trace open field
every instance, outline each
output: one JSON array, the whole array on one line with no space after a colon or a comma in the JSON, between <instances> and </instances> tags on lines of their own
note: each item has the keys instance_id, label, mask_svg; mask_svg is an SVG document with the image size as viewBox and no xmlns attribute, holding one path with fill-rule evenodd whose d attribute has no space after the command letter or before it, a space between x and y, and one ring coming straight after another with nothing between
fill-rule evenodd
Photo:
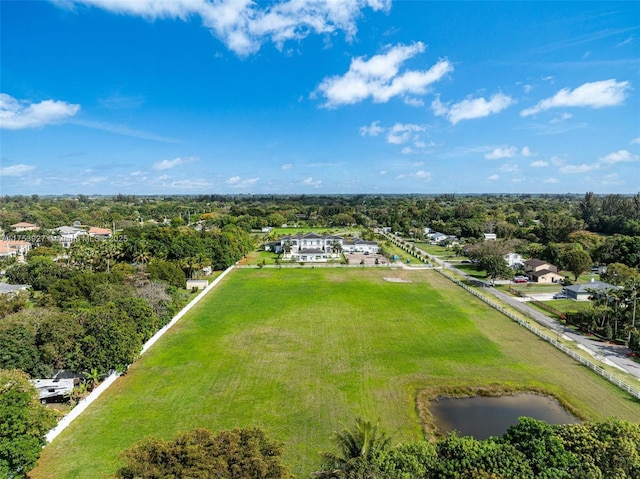
<instances>
[{"instance_id":1,"label":"open field","mask_svg":"<svg viewBox=\"0 0 640 479\"><path fill-rule=\"evenodd\" d=\"M434 256L441 257L455 257L455 254L452 249L443 246L437 245L433 245L429 243L422 243L416 242L415 246L425 252Z\"/></svg>"},{"instance_id":2,"label":"open field","mask_svg":"<svg viewBox=\"0 0 640 479\"><path fill-rule=\"evenodd\" d=\"M609 415L639 421L639 403L433 271L316 269L246 269L234 271L189 313L75 422L44 450L33 479L108 477L117 469L119 452L149 434L168 439L181 431L199 426L217 430L249 425L259 425L285 444L286 458L299 478L305 478L319 463L318 451L332 450L331 433L357 415L377 421L397 442L421 438L421 426L416 410L415 398L419 389L442 386L520 385L543 388L563 399L586 418L602 419ZM384 276L413 281L402 283L385 281Z\"/></svg>"}]
</instances>

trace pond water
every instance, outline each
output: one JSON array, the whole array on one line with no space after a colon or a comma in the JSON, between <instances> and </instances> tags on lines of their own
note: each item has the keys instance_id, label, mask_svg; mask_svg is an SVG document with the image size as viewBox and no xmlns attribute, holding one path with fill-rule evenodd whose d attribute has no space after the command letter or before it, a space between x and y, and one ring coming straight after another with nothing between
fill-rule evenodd
<instances>
[{"instance_id":1,"label":"pond water","mask_svg":"<svg viewBox=\"0 0 640 479\"><path fill-rule=\"evenodd\" d=\"M489 397L478 396L466 398L440 398L430 403L430 410L440 432L445 433L457 430L461 435L473 437L480 440L493 436L502 436L510 426L518 424L518 417L526 416L545 421L551 424L567 424L580 422L577 418L565 410L555 398L534 394L518 394L511 396Z\"/></svg>"}]
</instances>

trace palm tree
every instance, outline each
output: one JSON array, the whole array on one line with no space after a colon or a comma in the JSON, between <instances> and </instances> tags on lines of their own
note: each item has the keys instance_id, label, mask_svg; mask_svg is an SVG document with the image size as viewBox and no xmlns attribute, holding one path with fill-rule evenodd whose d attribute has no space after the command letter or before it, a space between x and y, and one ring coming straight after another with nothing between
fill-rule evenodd
<instances>
[{"instance_id":1,"label":"palm tree","mask_svg":"<svg viewBox=\"0 0 640 479\"><path fill-rule=\"evenodd\" d=\"M85 372L84 375L86 379L87 383L87 387L89 391L93 391L98 384L99 384L100 378L101 377L97 369L93 368L90 372Z\"/></svg>"},{"instance_id":2,"label":"palm tree","mask_svg":"<svg viewBox=\"0 0 640 479\"><path fill-rule=\"evenodd\" d=\"M373 424L360 418L356 418L354 427L350 429L345 427L341 433L335 433L335 440L340 452L336 454L332 453L323 453L323 470L315 472L314 476L325 479L383 479L375 461L378 456L387 449L390 439L386 434L378 431L378 424Z\"/></svg>"}]
</instances>

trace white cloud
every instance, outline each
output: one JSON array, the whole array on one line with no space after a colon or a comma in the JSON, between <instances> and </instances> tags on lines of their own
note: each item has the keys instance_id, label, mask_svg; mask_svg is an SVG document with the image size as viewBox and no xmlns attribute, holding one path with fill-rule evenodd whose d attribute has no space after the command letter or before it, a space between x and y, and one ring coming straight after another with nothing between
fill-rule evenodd
<instances>
[{"instance_id":1,"label":"white cloud","mask_svg":"<svg viewBox=\"0 0 640 479\"><path fill-rule=\"evenodd\" d=\"M519 168L517 164L513 163L505 163L498 169L501 171L511 173L518 172Z\"/></svg>"},{"instance_id":2,"label":"white cloud","mask_svg":"<svg viewBox=\"0 0 640 479\"><path fill-rule=\"evenodd\" d=\"M595 109L610 106L614 106L622 104L626 97L626 91L631 87L628 81L617 82L614 78L608 80L586 83L572 90L565 88L559 91L552 97L540 101L534 106L521 111L520 115L524 117L536 114L553 108L562 107L590 107Z\"/></svg>"},{"instance_id":3,"label":"white cloud","mask_svg":"<svg viewBox=\"0 0 640 479\"><path fill-rule=\"evenodd\" d=\"M318 188L322 185L322 180L315 180L311 177L306 177L302 182L303 186L304 185L312 186Z\"/></svg>"},{"instance_id":4,"label":"white cloud","mask_svg":"<svg viewBox=\"0 0 640 479\"><path fill-rule=\"evenodd\" d=\"M80 105L67 103L63 101L49 100L45 100L38 103L33 103L23 100L18 100L8 94L0 93L0 129L17 130L21 129L38 127L50 124L58 123L75 115L80 109Z\"/></svg>"},{"instance_id":5,"label":"white cloud","mask_svg":"<svg viewBox=\"0 0 640 479\"><path fill-rule=\"evenodd\" d=\"M499 180L499 176L500 175L494 174L487 178L488 181L495 181Z\"/></svg>"},{"instance_id":6,"label":"white cloud","mask_svg":"<svg viewBox=\"0 0 640 479\"><path fill-rule=\"evenodd\" d=\"M348 40L354 37L357 31L356 22L363 9L370 8L375 11L389 11L391 0L356 0L345 2L321 1L302 1L296 0L273 2L255 2L247 0L134 0L66 0L57 2L64 5L84 4L104 9L116 13L142 17L149 20L161 18L179 19L185 22L198 15L205 26L231 50L239 55L244 56L257 52L264 42L271 40L281 51L285 42L292 40L299 41L313 33L327 35L343 30Z\"/></svg>"},{"instance_id":7,"label":"white cloud","mask_svg":"<svg viewBox=\"0 0 640 479\"><path fill-rule=\"evenodd\" d=\"M288 170L293 168L293 164L291 163L286 163L288 164L284 164L280 167L284 170Z\"/></svg>"},{"instance_id":8,"label":"white cloud","mask_svg":"<svg viewBox=\"0 0 640 479\"><path fill-rule=\"evenodd\" d=\"M602 179L601 183L604 185L609 185L624 184L624 181L620 179L618 174L617 173L614 173L603 176Z\"/></svg>"},{"instance_id":9,"label":"white cloud","mask_svg":"<svg viewBox=\"0 0 640 479\"><path fill-rule=\"evenodd\" d=\"M513 146L510 147L503 147L495 148L492 152L484 154L484 158L492 160L506 158L511 158L517 155L517 148Z\"/></svg>"},{"instance_id":10,"label":"white cloud","mask_svg":"<svg viewBox=\"0 0 640 479\"><path fill-rule=\"evenodd\" d=\"M526 94L530 93L533 89L532 85L528 84L524 84L526 85L523 85L523 89Z\"/></svg>"},{"instance_id":11,"label":"white cloud","mask_svg":"<svg viewBox=\"0 0 640 479\"><path fill-rule=\"evenodd\" d=\"M551 177L543 180L544 183L551 184L559 183L559 180L555 178Z\"/></svg>"},{"instance_id":12,"label":"white cloud","mask_svg":"<svg viewBox=\"0 0 640 479\"><path fill-rule=\"evenodd\" d=\"M228 179L227 179L225 183L230 186L236 188L243 188L248 187L254 185L258 180L259 182L259 177L251 178L247 179L243 179L239 176L234 176Z\"/></svg>"},{"instance_id":13,"label":"white cloud","mask_svg":"<svg viewBox=\"0 0 640 479\"><path fill-rule=\"evenodd\" d=\"M599 163L604 164L613 164L621 162L630 162L638 160L638 155L631 154L628 150L620 150L617 152L613 152L603 157L599 158Z\"/></svg>"},{"instance_id":14,"label":"white cloud","mask_svg":"<svg viewBox=\"0 0 640 479\"><path fill-rule=\"evenodd\" d=\"M524 146L521 150L521 154L524 158L525 157L535 156L535 153L532 152L528 146Z\"/></svg>"},{"instance_id":15,"label":"white cloud","mask_svg":"<svg viewBox=\"0 0 640 479\"><path fill-rule=\"evenodd\" d=\"M446 59L440 60L428 70L406 70L400 73L400 68L404 62L425 50L425 45L421 42L416 42L410 45L386 46L386 52L375 56L366 61L363 57L357 57L352 59L349 70L344 75L327 77L322 81L313 95L320 94L327 99L323 106L329 108L358 103L368 98L378 103L384 103L397 96L405 99L415 95L423 95L427 93L428 86L437 81L453 70L452 64Z\"/></svg>"},{"instance_id":16,"label":"white cloud","mask_svg":"<svg viewBox=\"0 0 640 479\"><path fill-rule=\"evenodd\" d=\"M101 183L109 179L105 176L92 176L81 182L81 185L93 185Z\"/></svg>"},{"instance_id":17,"label":"white cloud","mask_svg":"<svg viewBox=\"0 0 640 479\"><path fill-rule=\"evenodd\" d=\"M184 180L177 180L172 182L170 186L173 188L184 189L200 189L209 187L213 184L209 181L200 179L186 179Z\"/></svg>"},{"instance_id":18,"label":"white cloud","mask_svg":"<svg viewBox=\"0 0 640 479\"><path fill-rule=\"evenodd\" d=\"M561 167L560 170L561 173L570 174L579 173L583 173L595 170L599 168L599 164L582 164L580 165L566 165Z\"/></svg>"},{"instance_id":19,"label":"white cloud","mask_svg":"<svg viewBox=\"0 0 640 479\"><path fill-rule=\"evenodd\" d=\"M0 167L0 176L7 177L19 177L24 175L30 171L34 170L35 166L23 164L18 164L5 167Z\"/></svg>"},{"instance_id":20,"label":"white cloud","mask_svg":"<svg viewBox=\"0 0 640 479\"><path fill-rule=\"evenodd\" d=\"M397 175L394 179L402 179L410 177L419 179L427 181L429 181L433 178L431 172L423 170L418 170L418 171L406 174L407 173L402 173Z\"/></svg>"},{"instance_id":21,"label":"white cloud","mask_svg":"<svg viewBox=\"0 0 640 479\"><path fill-rule=\"evenodd\" d=\"M516 102L510 97L502 93L496 93L488 101L484 98L469 98L450 106L441 102L439 98L436 98L431 105L432 110L436 116L444 116L454 125L463 120L474 119L484 117L498 113L507 108Z\"/></svg>"},{"instance_id":22,"label":"white cloud","mask_svg":"<svg viewBox=\"0 0 640 479\"><path fill-rule=\"evenodd\" d=\"M542 160L536 160L538 161L534 161L528 165L531 167L546 167L550 164L546 161Z\"/></svg>"},{"instance_id":23,"label":"white cloud","mask_svg":"<svg viewBox=\"0 0 640 479\"><path fill-rule=\"evenodd\" d=\"M163 160L154 164L152 167L155 170L161 171L173 168L178 166L182 166L188 163L199 160L195 157L190 157L184 158L178 157L172 160Z\"/></svg>"},{"instance_id":24,"label":"white cloud","mask_svg":"<svg viewBox=\"0 0 640 479\"><path fill-rule=\"evenodd\" d=\"M640 137L637 137L633 139L630 141L630 144L640 144Z\"/></svg>"},{"instance_id":25,"label":"white cloud","mask_svg":"<svg viewBox=\"0 0 640 479\"><path fill-rule=\"evenodd\" d=\"M380 173L378 174L383 175L387 175L387 171L386 170L382 170L378 172Z\"/></svg>"},{"instance_id":26,"label":"white cloud","mask_svg":"<svg viewBox=\"0 0 640 479\"><path fill-rule=\"evenodd\" d=\"M608 167L615 164L623 162L631 162L636 161L640 158L638 155L632 154L626 150L618 150L620 151L610 153L600 158L594 163L590 164L572 165L561 166L560 171L567 174L579 173L583 173Z\"/></svg>"},{"instance_id":27,"label":"white cloud","mask_svg":"<svg viewBox=\"0 0 640 479\"><path fill-rule=\"evenodd\" d=\"M414 124L403 124L397 123L388 130L387 142L393 144L401 144L411 139L416 139L413 133L425 131L426 128L422 126Z\"/></svg>"},{"instance_id":28,"label":"white cloud","mask_svg":"<svg viewBox=\"0 0 640 479\"><path fill-rule=\"evenodd\" d=\"M401 151L402 154L409 154L413 153L413 149L410 147L404 147Z\"/></svg>"},{"instance_id":29,"label":"white cloud","mask_svg":"<svg viewBox=\"0 0 640 479\"><path fill-rule=\"evenodd\" d=\"M380 121L373 121L370 126L362 126L359 131L362 136L377 136L385 131L385 129L379 125Z\"/></svg>"}]
</instances>

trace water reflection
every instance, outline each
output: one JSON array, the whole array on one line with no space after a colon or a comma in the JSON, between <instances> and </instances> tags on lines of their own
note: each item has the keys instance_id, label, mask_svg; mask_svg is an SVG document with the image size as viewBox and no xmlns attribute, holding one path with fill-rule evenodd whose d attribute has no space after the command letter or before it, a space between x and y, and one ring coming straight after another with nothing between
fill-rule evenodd
<instances>
[{"instance_id":1,"label":"water reflection","mask_svg":"<svg viewBox=\"0 0 640 479\"><path fill-rule=\"evenodd\" d=\"M555 398L534 394L519 394L514 396L485 397L479 396L467 398L441 398L430 403L430 410L434 417L437 426L441 433L445 433L456 430L462 435L470 435L477 439L485 439L491 436L500 436L506 432L509 427L518 423L518 417L526 416L545 421L552 424L567 424L580 422L577 418L565 410Z\"/></svg>"}]
</instances>

